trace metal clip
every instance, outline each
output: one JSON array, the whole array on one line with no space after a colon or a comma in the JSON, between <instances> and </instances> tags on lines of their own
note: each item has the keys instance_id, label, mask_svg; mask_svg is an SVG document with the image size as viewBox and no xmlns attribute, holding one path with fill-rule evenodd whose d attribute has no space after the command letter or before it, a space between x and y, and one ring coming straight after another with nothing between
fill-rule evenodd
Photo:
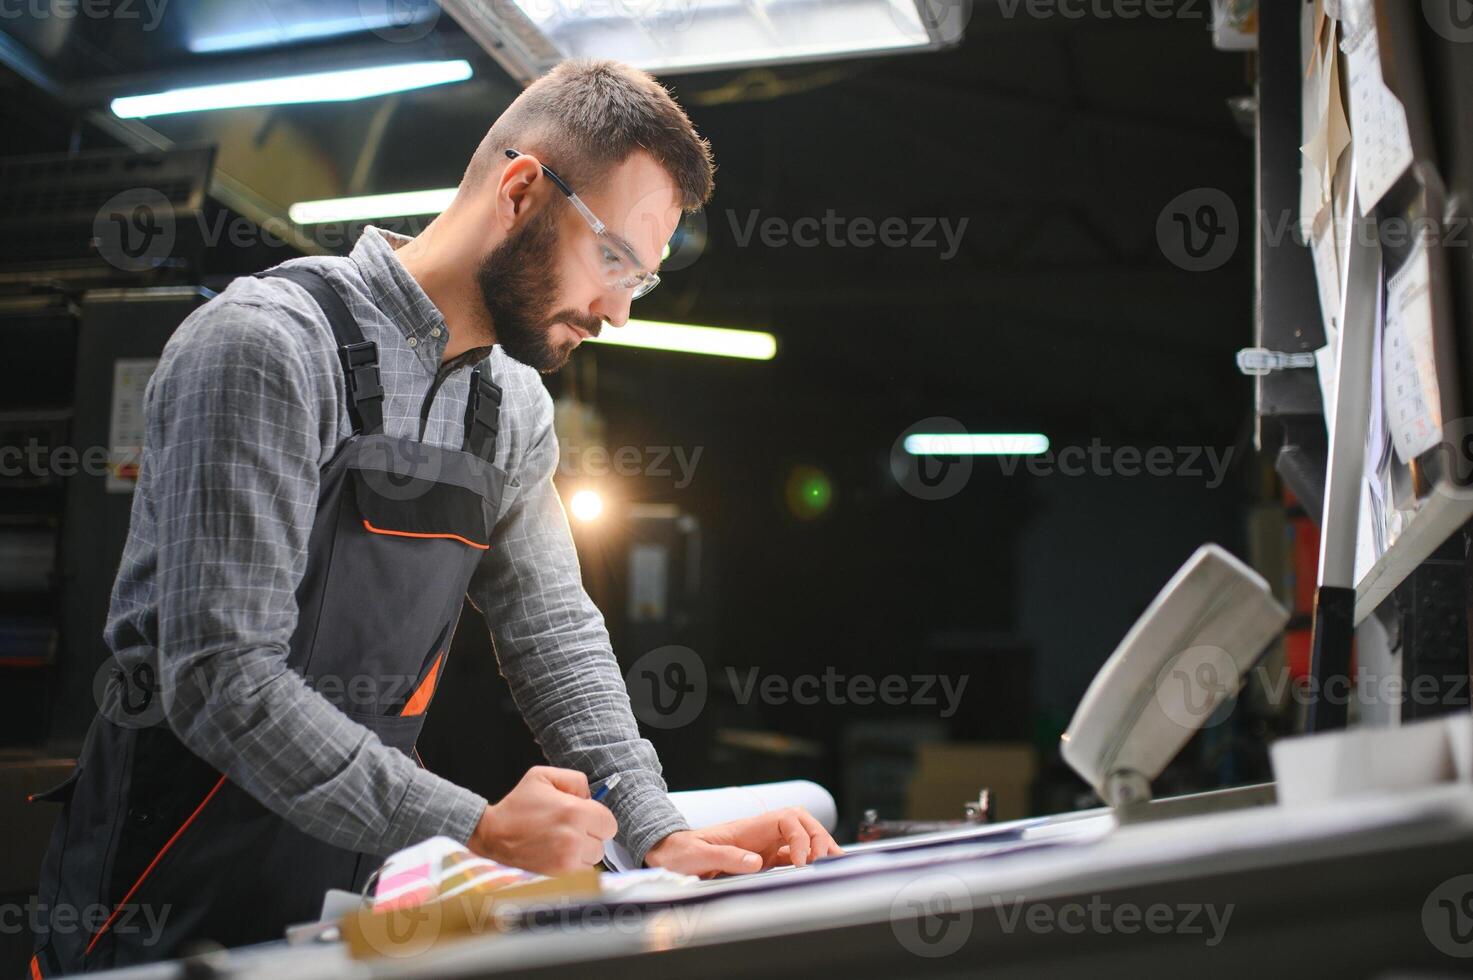
<instances>
[{"instance_id":1,"label":"metal clip","mask_svg":"<svg viewBox=\"0 0 1473 980\"><path fill-rule=\"evenodd\" d=\"M1236 355L1236 363L1241 373L1248 376L1259 377L1281 370L1314 368L1316 364L1315 354L1311 352L1290 353L1274 351L1259 347L1241 349Z\"/></svg>"}]
</instances>

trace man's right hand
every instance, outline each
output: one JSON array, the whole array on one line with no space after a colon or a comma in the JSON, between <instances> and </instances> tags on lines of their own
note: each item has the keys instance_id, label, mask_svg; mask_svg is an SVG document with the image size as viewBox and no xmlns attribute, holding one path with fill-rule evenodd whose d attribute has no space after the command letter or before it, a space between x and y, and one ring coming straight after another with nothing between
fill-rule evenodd
<instances>
[{"instance_id":1,"label":"man's right hand","mask_svg":"<svg viewBox=\"0 0 1473 980\"><path fill-rule=\"evenodd\" d=\"M564 873L592 866L603 858L604 843L617 833L617 822L607 807L591 800L586 775L573 770L541 766L532 768L503 800L487 807L468 845L475 853L507 865L542 874Z\"/></svg>"}]
</instances>

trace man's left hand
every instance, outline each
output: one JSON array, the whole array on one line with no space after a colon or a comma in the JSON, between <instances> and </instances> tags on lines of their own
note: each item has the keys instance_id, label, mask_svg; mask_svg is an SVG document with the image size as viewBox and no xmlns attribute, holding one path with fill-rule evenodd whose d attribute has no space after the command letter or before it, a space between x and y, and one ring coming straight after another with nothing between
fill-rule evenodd
<instances>
[{"instance_id":1,"label":"man's left hand","mask_svg":"<svg viewBox=\"0 0 1473 980\"><path fill-rule=\"evenodd\" d=\"M786 864L802 866L822 857L843 853L827 830L803 808L792 807L697 829L672 833L650 849L646 856L646 865L708 878L720 874L740 874Z\"/></svg>"}]
</instances>

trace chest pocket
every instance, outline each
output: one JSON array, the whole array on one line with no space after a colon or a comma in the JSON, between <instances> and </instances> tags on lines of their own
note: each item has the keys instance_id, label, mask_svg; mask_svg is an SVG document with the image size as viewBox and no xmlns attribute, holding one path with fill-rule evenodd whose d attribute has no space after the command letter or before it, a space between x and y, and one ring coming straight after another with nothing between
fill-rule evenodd
<instances>
[{"instance_id":1,"label":"chest pocket","mask_svg":"<svg viewBox=\"0 0 1473 980\"><path fill-rule=\"evenodd\" d=\"M395 478L381 471L354 469L352 473L355 497L365 530L371 533L414 540L449 540L480 551L489 550L491 526L488 522L486 502L480 494L455 484L414 478Z\"/></svg>"}]
</instances>

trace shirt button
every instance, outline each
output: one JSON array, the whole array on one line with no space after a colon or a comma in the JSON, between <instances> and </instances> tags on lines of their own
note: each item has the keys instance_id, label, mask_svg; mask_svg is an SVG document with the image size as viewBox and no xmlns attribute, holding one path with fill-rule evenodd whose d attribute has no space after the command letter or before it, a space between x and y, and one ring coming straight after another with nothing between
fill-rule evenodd
<instances>
[{"instance_id":1,"label":"shirt button","mask_svg":"<svg viewBox=\"0 0 1473 980\"><path fill-rule=\"evenodd\" d=\"M441 335L442 330L438 327L434 327L430 332L431 336L437 338Z\"/></svg>"},{"instance_id":2,"label":"shirt button","mask_svg":"<svg viewBox=\"0 0 1473 980\"><path fill-rule=\"evenodd\" d=\"M418 340L416 337L410 336L407 341L409 348L416 348L418 344Z\"/></svg>"}]
</instances>

